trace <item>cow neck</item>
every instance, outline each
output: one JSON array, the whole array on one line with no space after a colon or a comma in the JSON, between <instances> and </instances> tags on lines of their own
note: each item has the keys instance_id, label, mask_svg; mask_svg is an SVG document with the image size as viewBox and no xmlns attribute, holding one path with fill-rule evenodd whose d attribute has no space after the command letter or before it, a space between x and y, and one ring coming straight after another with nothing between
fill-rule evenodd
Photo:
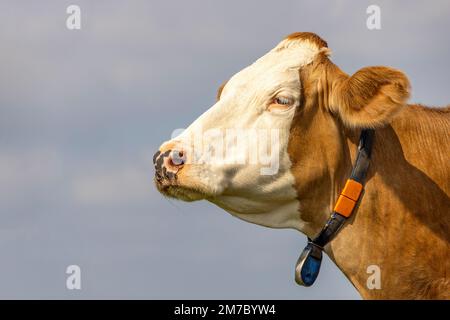
<instances>
[{"instance_id":1,"label":"cow neck","mask_svg":"<svg viewBox=\"0 0 450 320\"><path fill-rule=\"evenodd\" d=\"M374 129L363 129L361 133L359 141L357 156L349 178L346 183L337 200L334 208L329 218L322 229L313 239L308 238L308 243L298 259L295 270L295 281L299 284L305 286L311 286L315 281L319 273L322 259L322 252L324 248L338 233L347 220L354 212L362 198L364 191L364 184L370 161L371 154L374 136Z\"/></svg>"}]
</instances>

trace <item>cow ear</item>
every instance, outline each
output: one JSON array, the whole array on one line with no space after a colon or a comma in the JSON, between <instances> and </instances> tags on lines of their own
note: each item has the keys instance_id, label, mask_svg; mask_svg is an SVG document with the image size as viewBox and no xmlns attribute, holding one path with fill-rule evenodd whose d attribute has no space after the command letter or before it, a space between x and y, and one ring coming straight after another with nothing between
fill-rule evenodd
<instances>
[{"instance_id":1,"label":"cow ear","mask_svg":"<svg viewBox=\"0 0 450 320\"><path fill-rule=\"evenodd\" d=\"M351 76L344 76L339 79L333 87L332 92L331 107L333 111L338 113L346 126L362 128L375 128L388 124L394 115L404 107L409 96L410 86L408 79L402 72L392 68L376 66L378 67L368 67L361 69Z\"/></svg>"}]
</instances>

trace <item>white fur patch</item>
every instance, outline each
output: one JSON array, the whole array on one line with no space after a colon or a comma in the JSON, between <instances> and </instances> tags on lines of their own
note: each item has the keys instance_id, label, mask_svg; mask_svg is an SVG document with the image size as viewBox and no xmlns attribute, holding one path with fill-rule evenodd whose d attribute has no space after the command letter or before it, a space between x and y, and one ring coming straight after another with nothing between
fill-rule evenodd
<instances>
[{"instance_id":1,"label":"white fur patch","mask_svg":"<svg viewBox=\"0 0 450 320\"><path fill-rule=\"evenodd\" d=\"M209 163L194 163L181 170L179 183L207 194L206 198L236 216L250 222L274 228L302 228L302 223L299 219L298 211L299 205L294 187L295 180L290 170L291 164L287 150L290 129L295 110L300 100L300 89L299 68L310 63L321 50L314 44L308 41L292 40L283 40L281 43L251 65L234 75L228 82L222 91L220 100L202 115L181 134L172 141L186 148L190 148L203 156L207 149L203 147L199 150L193 147L192 136L196 133L204 133L212 129L222 133L229 129L262 130L278 130L278 170L272 175L261 174L262 164L235 164L217 161ZM282 112L268 112L268 106L277 95L289 97L294 102L294 107ZM212 137L203 137L202 145L218 146Z\"/></svg>"}]
</instances>

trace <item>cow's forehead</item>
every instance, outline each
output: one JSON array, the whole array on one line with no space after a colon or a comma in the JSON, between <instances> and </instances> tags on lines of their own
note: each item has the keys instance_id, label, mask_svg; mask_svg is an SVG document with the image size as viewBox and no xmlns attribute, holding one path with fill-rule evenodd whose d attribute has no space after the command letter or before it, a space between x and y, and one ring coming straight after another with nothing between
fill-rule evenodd
<instances>
[{"instance_id":1,"label":"cow's forehead","mask_svg":"<svg viewBox=\"0 0 450 320\"><path fill-rule=\"evenodd\" d=\"M314 43L307 40L285 39L266 54L257 60L252 64L234 75L229 82L230 86L243 84L253 80L258 81L266 80L270 78L277 80L285 75L298 72L299 68L312 62L318 53L327 48L320 48Z\"/></svg>"}]
</instances>

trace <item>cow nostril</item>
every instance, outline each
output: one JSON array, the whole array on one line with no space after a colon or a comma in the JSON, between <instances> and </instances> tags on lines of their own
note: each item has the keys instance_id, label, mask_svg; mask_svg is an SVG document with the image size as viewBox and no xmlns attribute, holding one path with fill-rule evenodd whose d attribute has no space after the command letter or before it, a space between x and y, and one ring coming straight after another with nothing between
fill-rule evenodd
<instances>
[{"instance_id":1,"label":"cow nostril","mask_svg":"<svg viewBox=\"0 0 450 320\"><path fill-rule=\"evenodd\" d=\"M180 166L184 164L185 163L185 159L184 157L185 155L183 151L173 150L170 159L170 161L173 166Z\"/></svg>"}]
</instances>

